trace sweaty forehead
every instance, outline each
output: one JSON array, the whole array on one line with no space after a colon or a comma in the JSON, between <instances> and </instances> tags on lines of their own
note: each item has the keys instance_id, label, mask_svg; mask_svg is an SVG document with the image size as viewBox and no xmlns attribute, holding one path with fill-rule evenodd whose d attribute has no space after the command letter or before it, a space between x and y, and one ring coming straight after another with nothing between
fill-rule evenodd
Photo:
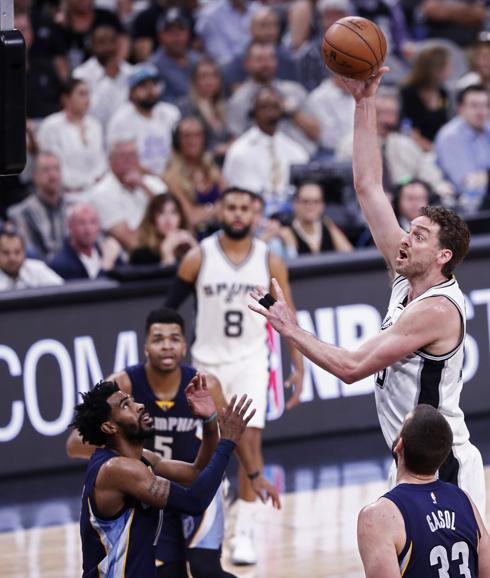
<instances>
[{"instance_id":1,"label":"sweaty forehead","mask_svg":"<svg viewBox=\"0 0 490 578\"><path fill-rule=\"evenodd\" d=\"M411 225L412 229L418 227L427 229L432 232L437 232L439 228L439 224L435 223L425 216L419 216L411 221Z\"/></svg>"}]
</instances>

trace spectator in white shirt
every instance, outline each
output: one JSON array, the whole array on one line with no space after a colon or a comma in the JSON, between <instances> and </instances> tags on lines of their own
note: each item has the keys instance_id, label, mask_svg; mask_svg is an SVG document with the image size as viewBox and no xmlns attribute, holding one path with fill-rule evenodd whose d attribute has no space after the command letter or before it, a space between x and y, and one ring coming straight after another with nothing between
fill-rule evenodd
<instances>
[{"instance_id":1,"label":"spectator in white shirt","mask_svg":"<svg viewBox=\"0 0 490 578\"><path fill-rule=\"evenodd\" d=\"M116 110L128 100L128 81L133 69L131 65L122 59L120 54L119 33L117 29L108 23L96 27L91 36L91 49L92 57L73 70L73 77L85 81L90 91L90 113L97 118L105 129L109 120Z\"/></svg>"},{"instance_id":2,"label":"spectator in white shirt","mask_svg":"<svg viewBox=\"0 0 490 578\"><path fill-rule=\"evenodd\" d=\"M173 128L180 118L180 113L177 107L168 103L160 102L162 87L159 79L158 70L152 65L147 64L136 67L129 79L129 102L121 106L111 119L108 126L107 140L110 148L115 142L132 140L136 141L140 165L146 172L158 175L162 174L171 152L171 137Z\"/></svg>"},{"instance_id":3,"label":"spectator in white shirt","mask_svg":"<svg viewBox=\"0 0 490 578\"><path fill-rule=\"evenodd\" d=\"M342 82L335 76L325 80L314 90L309 95L307 99L307 107L318 121L321 129L320 141L323 152L333 153L343 137L347 134L352 133L354 120L355 102L352 96L345 88Z\"/></svg>"},{"instance_id":4,"label":"spectator in white shirt","mask_svg":"<svg viewBox=\"0 0 490 578\"><path fill-rule=\"evenodd\" d=\"M65 192L72 193L71 200L77 200L85 192L89 190L100 179L107 169L106 157L103 144L103 132L99 121L87 114L90 104L89 90L86 83L78 79L72 79L64 86L63 103L63 110L47 117L40 126L37 137L40 150L54 153L59 159L62 167L63 185Z\"/></svg>"},{"instance_id":5,"label":"spectator in white shirt","mask_svg":"<svg viewBox=\"0 0 490 578\"><path fill-rule=\"evenodd\" d=\"M56 285L63 285L63 280L43 262L39 260L26 258L25 247L22 237L12 228L6 227L0 230L0 291Z\"/></svg>"},{"instance_id":6,"label":"spectator in white shirt","mask_svg":"<svg viewBox=\"0 0 490 578\"><path fill-rule=\"evenodd\" d=\"M90 201L95 207L98 213L103 231L117 240L123 248L129 251L137 245L137 235L136 230L139 226L150 198L156 194L166 192L166 186L160 178L152 175L145 175L140 168L137 149L134 141L122 141L114 143L109 155L110 170L94 189L90 197Z\"/></svg>"},{"instance_id":7,"label":"spectator in white shirt","mask_svg":"<svg viewBox=\"0 0 490 578\"><path fill-rule=\"evenodd\" d=\"M283 115L282 99L277 90L272 87L262 87L258 92L254 102L252 115L255 120L256 125L248 130L231 145L225 158L223 170L223 177L227 186L236 186L250 190L264 198L266 214L270 214L288 209L291 195L293 191L290 181L290 169L292 164L306 164L310 158L305 149L277 128Z\"/></svg>"}]
</instances>

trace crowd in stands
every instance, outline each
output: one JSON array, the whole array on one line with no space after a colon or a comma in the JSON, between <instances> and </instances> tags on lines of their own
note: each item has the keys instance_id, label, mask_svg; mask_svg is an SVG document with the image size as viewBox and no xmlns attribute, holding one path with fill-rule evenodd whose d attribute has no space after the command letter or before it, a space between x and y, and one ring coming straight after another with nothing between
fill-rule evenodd
<instances>
[{"instance_id":1,"label":"crowd in stands","mask_svg":"<svg viewBox=\"0 0 490 578\"><path fill-rule=\"evenodd\" d=\"M345 227L348 200L340 198L331 206L326 167L324 178L308 179L308 167L347 163L352 159L354 100L324 65L320 49L323 32L339 18L355 14L375 20L388 38L387 64L391 67L377 96L377 125L383 160L384 186L405 229L421 205L444 204L471 220L490 209L490 2L474 0L15 0L15 25L24 35L27 51L27 165L21 176L0 178L0 290L60 284L72 279L95 279L120 266L172 266L198 241L219 229L218 210L221 192L231 185L257 193L255 233L287 260L309 253L350 251L373 244L358 209L347 212L355 227ZM303 166L304 181L296 184L291 176L295 168Z\"/></svg>"}]
</instances>

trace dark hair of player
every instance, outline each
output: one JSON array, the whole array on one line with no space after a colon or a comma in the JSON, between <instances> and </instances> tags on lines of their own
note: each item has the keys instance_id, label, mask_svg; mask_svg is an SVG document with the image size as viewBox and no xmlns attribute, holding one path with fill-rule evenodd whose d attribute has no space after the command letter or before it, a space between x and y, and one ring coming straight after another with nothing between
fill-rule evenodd
<instances>
[{"instance_id":1,"label":"dark hair of player","mask_svg":"<svg viewBox=\"0 0 490 578\"><path fill-rule=\"evenodd\" d=\"M157 309L150 312L146 320L145 333L147 336L149 332L152 325L157 323L162 324L175 324L179 325L182 331L182 334L185 334L185 324L184 320L180 314L176 311L170 308L164 308Z\"/></svg>"},{"instance_id":2,"label":"dark hair of player","mask_svg":"<svg viewBox=\"0 0 490 578\"><path fill-rule=\"evenodd\" d=\"M443 275L450 278L457 265L464 259L468 252L470 240L470 233L466 222L453 211L447 209L439 206L429 206L420 209L420 214L427 217L434 223L440 225L439 240L441 248L447 249L451 250L453 254L451 259L443 266L442 271Z\"/></svg>"},{"instance_id":3,"label":"dark hair of player","mask_svg":"<svg viewBox=\"0 0 490 578\"><path fill-rule=\"evenodd\" d=\"M83 401L75 407L75 415L70 427L78 429L83 441L92 445L98 446L105 445L107 441L107 435L101 431L101 425L110 418L111 408L107 401L110 396L119 390L118 386L115 382L109 381L100 381L89 391L81 394Z\"/></svg>"},{"instance_id":4,"label":"dark hair of player","mask_svg":"<svg viewBox=\"0 0 490 578\"><path fill-rule=\"evenodd\" d=\"M405 422L400 433L400 437L403 441L405 466L409 472L421 475L430 475L435 473L448 457L453 443L453 435L448 422L438 410L427 404L421 404L416 406L411 415Z\"/></svg>"}]
</instances>

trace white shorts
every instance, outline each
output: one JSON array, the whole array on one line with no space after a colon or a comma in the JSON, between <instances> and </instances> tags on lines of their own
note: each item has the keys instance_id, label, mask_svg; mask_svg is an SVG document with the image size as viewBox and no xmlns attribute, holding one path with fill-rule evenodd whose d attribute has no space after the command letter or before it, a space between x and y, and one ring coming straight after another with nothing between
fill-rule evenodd
<instances>
[{"instance_id":1,"label":"white shorts","mask_svg":"<svg viewBox=\"0 0 490 578\"><path fill-rule=\"evenodd\" d=\"M469 441L461 445L453 446L452 451L459 465L457 480L457 485L469 495L478 509L483 519L485 519L486 505L486 497L485 476L484 467L480 451L472 444ZM391 490L396 484L396 466L394 461L389 471L389 486Z\"/></svg>"},{"instance_id":2,"label":"white shorts","mask_svg":"<svg viewBox=\"0 0 490 578\"><path fill-rule=\"evenodd\" d=\"M248 426L263 429L265 426L267 406L267 393L269 382L269 365L268 360L265 356L261 356L242 360L235 363L227 364L206 364L193 361L193 365L198 371L215 375L220 381L226 399L228 400L235 394L240 398L244 393L253 399L251 407L257 410Z\"/></svg>"}]
</instances>

